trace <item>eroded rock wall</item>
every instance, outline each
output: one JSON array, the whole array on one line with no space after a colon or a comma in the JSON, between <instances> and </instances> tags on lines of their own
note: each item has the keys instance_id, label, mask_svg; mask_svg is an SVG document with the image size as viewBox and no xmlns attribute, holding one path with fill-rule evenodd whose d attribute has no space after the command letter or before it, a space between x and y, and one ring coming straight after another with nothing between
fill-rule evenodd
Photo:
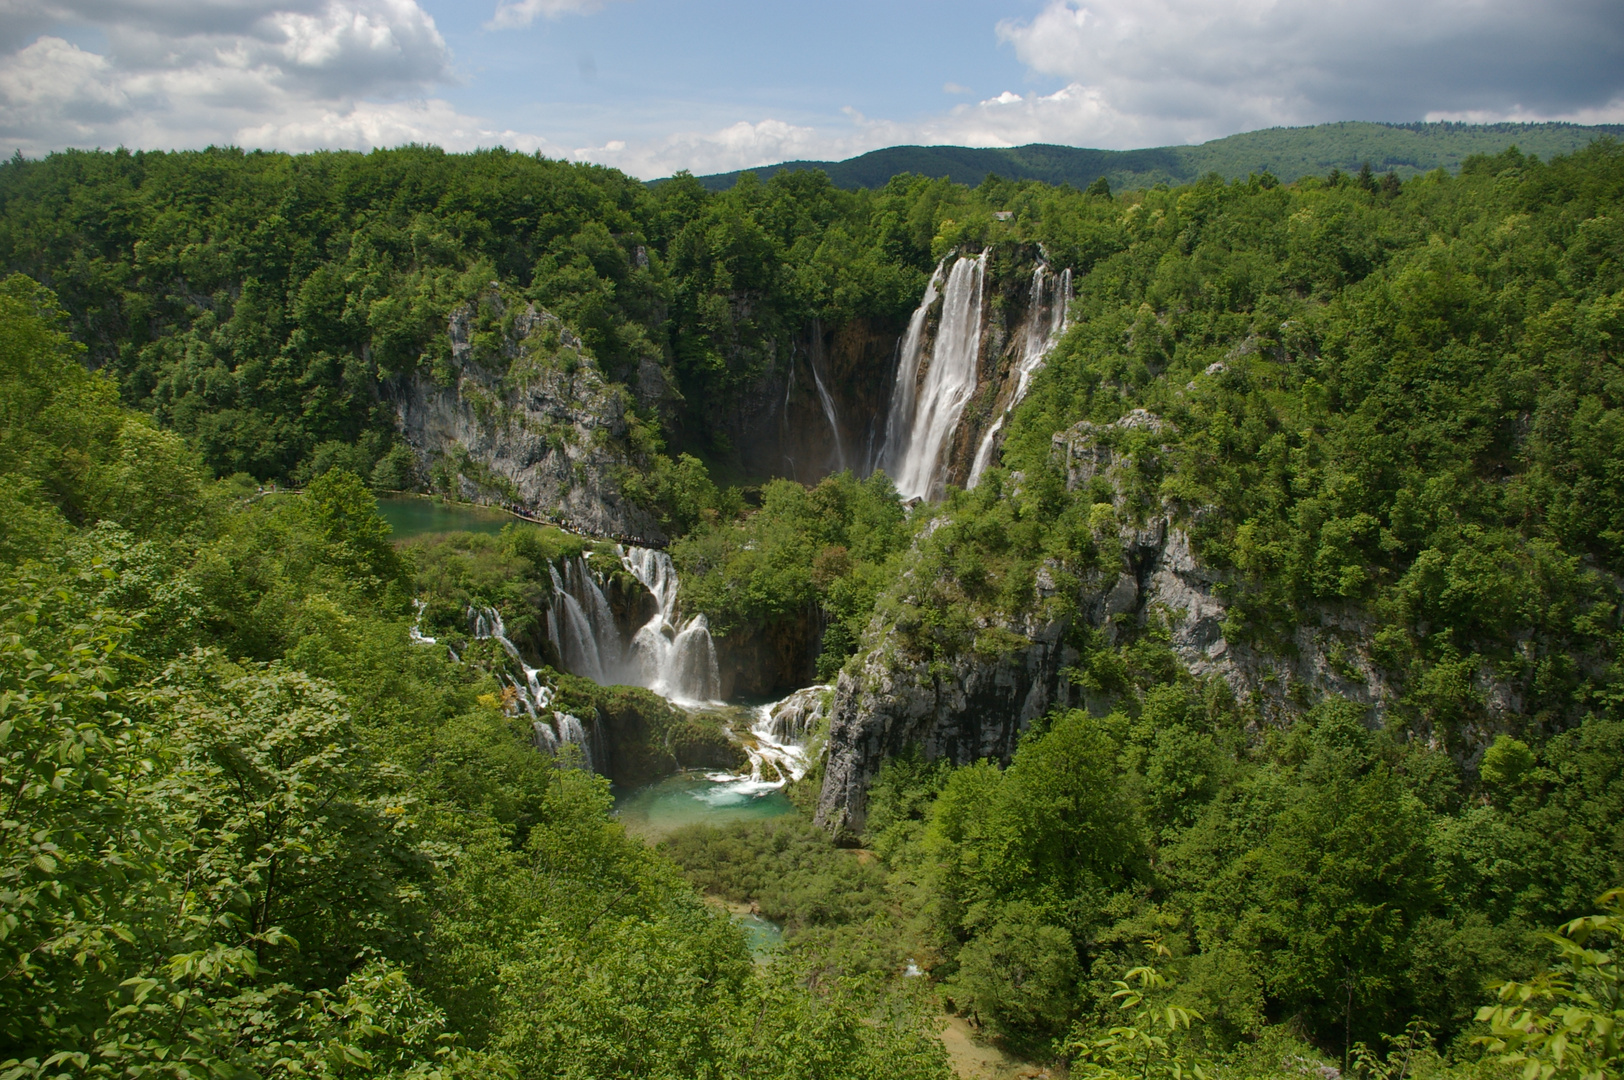
<instances>
[{"instance_id":1,"label":"eroded rock wall","mask_svg":"<svg viewBox=\"0 0 1624 1080\"><path fill-rule=\"evenodd\" d=\"M1069 615L1055 620L1003 620L1011 645L998 655L963 654L949 664L930 665L906 654L880 622L871 627L866 655L838 678L817 821L840 837L851 839L863 828L867 788L885 759L915 745L929 758L944 757L961 766L983 757L1007 763L1023 731L1052 707L1082 706L1102 712L1110 702L1086 700L1061 673L1080 658L1069 644L1078 620L1100 630L1114 643L1126 629L1165 619L1173 652L1192 675L1220 677L1261 722L1281 720L1332 693L1364 703L1378 721L1397 694L1371 655L1371 624L1356 611L1325 607L1308 612L1289 649L1271 653L1226 639L1219 574L1202 564L1191 546L1187 512L1165 507L1119 530L1120 560L1115 572L1084 572ZM1126 431L1160 432L1161 419L1138 410L1112 425L1081 424L1055 436L1055 454L1073 489L1102 476L1119 495L1128 487L1125 474L1131 466L1112 445ZM1036 576L1034 607L1055 593L1057 575L1044 570Z\"/></svg>"},{"instance_id":2,"label":"eroded rock wall","mask_svg":"<svg viewBox=\"0 0 1624 1080\"><path fill-rule=\"evenodd\" d=\"M420 471L437 487L471 500L510 506L596 536L660 543L666 539L650 512L622 496L619 477L638 467L627 441L629 430L625 390L607 381L575 336L555 316L529 303L510 313L495 291L477 305L465 305L450 316L451 359L434 374L415 373L395 388L394 401L403 437L415 454ZM499 325L486 329L479 324L494 312Z\"/></svg>"}]
</instances>

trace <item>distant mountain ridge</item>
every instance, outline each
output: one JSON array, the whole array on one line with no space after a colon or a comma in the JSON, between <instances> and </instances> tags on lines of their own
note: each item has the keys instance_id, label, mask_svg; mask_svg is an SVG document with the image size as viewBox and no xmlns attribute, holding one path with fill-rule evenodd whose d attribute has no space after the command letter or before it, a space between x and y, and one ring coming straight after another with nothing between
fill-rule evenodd
<instances>
[{"instance_id":1,"label":"distant mountain ridge","mask_svg":"<svg viewBox=\"0 0 1624 1080\"><path fill-rule=\"evenodd\" d=\"M1580 125L1565 123L1502 123L1478 125L1452 122L1408 123L1338 122L1305 127L1267 129L1231 136L1201 144L1118 151L1035 143L1013 148L976 148L952 146L894 146L841 161L796 161L698 177L709 190L726 190L747 170L765 180L778 171L822 169L839 188L878 188L902 172L976 185L991 173L1010 180L1030 179L1083 187L1103 176L1117 190L1190 182L1212 171L1231 179L1267 171L1288 182L1306 175L1321 175L1335 168L1355 172L1367 161L1377 173L1395 172L1402 178L1440 168L1454 171L1470 155L1499 153L1511 145L1542 158L1574 152L1597 138L1624 139L1624 125Z\"/></svg>"}]
</instances>

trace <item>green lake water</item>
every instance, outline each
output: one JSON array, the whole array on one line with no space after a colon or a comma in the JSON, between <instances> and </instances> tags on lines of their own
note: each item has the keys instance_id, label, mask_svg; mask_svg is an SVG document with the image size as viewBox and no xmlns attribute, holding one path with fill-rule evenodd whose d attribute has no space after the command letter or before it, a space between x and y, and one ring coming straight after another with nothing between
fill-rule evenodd
<instances>
[{"instance_id":1,"label":"green lake water","mask_svg":"<svg viewBox=\"0 0 1624 1080\"><path fill-rule=\"evenodd\" d=\"M391 526L393 539L400 540L427 534L460 531L496 534L507 524L519 520L504 512L467 504L449 504L425 497L388 496L377 498L379 513Z\"/></svg>"},{"instance_id":2,"label":"green lake water","mask_svg":"<svg viewBox=\"0 0 1624 1080\"><path fill-rule=\"evenodd\" d=\"M615 812L630 832L650 840L658 840L684 826L702 823L720 825L737 821L760 820L795 813L795 808L783 792L775 788L763 788L736 780L724 782L711 779L703 772L689 770L616 796Z\"/></svg>"},{"instance_id":3,"label":"green lake water","mask_svg":"<svg viewBox=\"0 0 1624 1080\"><path fill-rule=\"evenodd\" d=\"M734 921L744 930L751 953L760 961L783 941L783 930L776 924L758 914L746 913L733 916Z\"/></svg>"},{"instance_id":4,"label":"green lake water","mask_svg":"<svg viewBox=\"0 0 1624 1080\"><path fill-rule=\"evenodd\" d=\"M615 813L631 833L653 843L685 826L702 823L716 825L773 818L798 812L781 790L733 778L729 780L712 779L715 774L689 770L615 796ZM731 917L744 931L752 954L763 963L784 938L781 927L756 913L738 912Z\"/></svg>"}]
</instances>

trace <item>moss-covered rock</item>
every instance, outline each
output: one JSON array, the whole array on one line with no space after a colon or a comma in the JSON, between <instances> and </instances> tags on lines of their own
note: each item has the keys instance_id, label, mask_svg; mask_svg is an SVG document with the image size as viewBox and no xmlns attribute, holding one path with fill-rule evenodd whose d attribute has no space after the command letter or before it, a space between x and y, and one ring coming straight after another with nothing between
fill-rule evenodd
<instances>
[{"instance_id":1,"label":"moss-covered rock","mask_svg":"<svg viewBox=\"0 0 1624 1080\"><path fill-rule=\"evenodd\" d=\"M683 767L731 769L740 767L746 763L747 757L742 748L730 738L719 724L703 719L690 717L687 721L672 730L669 745L671 752Z\"/></svg>"}]
</instances>

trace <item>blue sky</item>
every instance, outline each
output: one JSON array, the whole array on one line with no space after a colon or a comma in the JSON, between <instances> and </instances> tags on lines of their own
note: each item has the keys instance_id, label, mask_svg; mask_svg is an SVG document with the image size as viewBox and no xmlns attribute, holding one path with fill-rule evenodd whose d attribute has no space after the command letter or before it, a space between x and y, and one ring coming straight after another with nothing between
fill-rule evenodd
<instances>
[{"instance_id":1,"label":"blue sky","mask_svg":"<svg viewBox=\"0 0 1624 1080\"><path fill-rule=\"evenodd\" d=\"M292 150L431 142L456 150L495 145L614 165L641 177L726 170L794 158L838 158L905 142L992 146L1041 141L1112 149L1194 142L1261 127L1339 120L1502 119L1624 123L1624 3L1614 0L968 0L928 3L826 0L814 4L605 0L0 0L0 151L35 155L68 146L192 147L218 143Z\"/></svg>"},{"instance_id":2,"label":"blue sky","mask_svg":"<svg viewBox=\"0 0 1624 1080\"><path fill-rule=\"evenodd\" d=\"M732 1L703 5L665 0L608 3L592 14L536 18L530 25L487 29L492 8L442 1L422 3L445 35L465 84L444 94L461 107L510 118L507 124L553 125L559 136L579 123L577 141L618 126L627 133L654 134L668 125L705 118L714 127L738 121L741 107L796 123L841 124L847 107L871 116L906 118L937 113L972 94L987 97L1026 86L1028 72L997 34L999 20L1037 14L1041 3L960 2L923 6L887 0L830 0L812 5ZM949 82L965 88L959 95L943 91Z\"/></svg>"}]
</instances>

